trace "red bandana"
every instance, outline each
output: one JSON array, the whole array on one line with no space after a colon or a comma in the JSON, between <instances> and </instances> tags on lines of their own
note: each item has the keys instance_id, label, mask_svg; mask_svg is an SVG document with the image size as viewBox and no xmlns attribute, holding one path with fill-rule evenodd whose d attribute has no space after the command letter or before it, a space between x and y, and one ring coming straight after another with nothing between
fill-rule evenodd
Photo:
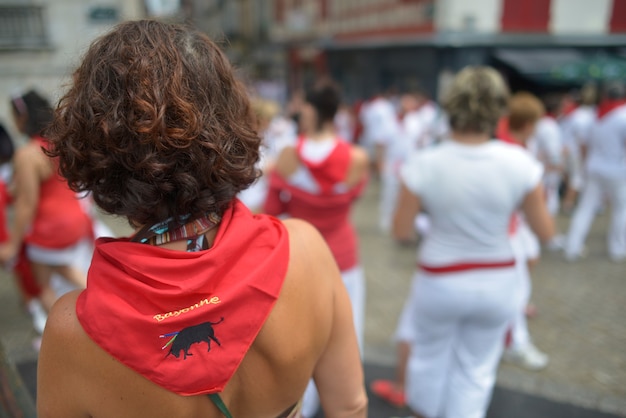
<instances>
[{"instance_id":1,"label":"red bandana","mask_svg":"<svg viewBox=\"0 0 626 418\"><path fill-rule=\"evenodd\" d=\"M326 194L331 193L334 186L339 183L345 180L350 164L350 144L340 140L336 140L336 144L334 148L327 158L319 162L313 162L306 159L302 154L302 148L304 144L304 139L300 138L296 146L299 158L314 178L320 187L322 194Z\"/></svg>"},{"instance_id":2,"label":"red bandana","mask_svg":"<svg viewBox=\"0 0 626 418\"><path fill-rule=\"evenodd\" d=\"M626 104L626 100L606 100L601 102L597 109L597 116L599 119L605 116L613 110L621 106Z\"/></svg>"},{"instance_id":3,"label":"red bandana","mask_svg":"<svg viewBox=\"0 0 626 418\"><path fill-rule=\"evenodd\" d=\"M88 278L88 285L78 298L76 309L78 318L87 334L101 347L127 366L166 389L181 395L192 395L221 392L240 364L276 302L286 274L289 258L289 244L286 230L280 221L268 216L254 216L238 199L224 214L212 248L196 252L175 251L122 239L98 239Z\"/></svg>"}]
</instances>

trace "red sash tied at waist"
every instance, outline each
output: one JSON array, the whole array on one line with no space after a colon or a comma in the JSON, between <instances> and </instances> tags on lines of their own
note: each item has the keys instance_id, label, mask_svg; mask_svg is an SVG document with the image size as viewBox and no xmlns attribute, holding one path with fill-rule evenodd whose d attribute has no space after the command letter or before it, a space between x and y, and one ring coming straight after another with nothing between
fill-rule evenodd
<instances>
[{"instance_id":1,"label":"red sash tied at waist","mask_svg":"<svg viewBox=\"0 0 626 418\"><path fill-rule=\"evenodd\" d=\"M452 264L440 266L430 266L422 263L418 263L417 267L426 272L433 274L440 274L453 273L471 270L482 269L491 269L513 267L515 264L515 260L506 260L508 261L494 262L469 262Z\"/></svg>"}]
</instances>

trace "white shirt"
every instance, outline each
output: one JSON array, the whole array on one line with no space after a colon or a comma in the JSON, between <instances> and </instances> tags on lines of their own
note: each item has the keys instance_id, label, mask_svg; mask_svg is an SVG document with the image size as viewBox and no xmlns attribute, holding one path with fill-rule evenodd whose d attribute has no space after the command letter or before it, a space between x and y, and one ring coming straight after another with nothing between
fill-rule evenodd
<instances>
[{"instance_id":1,"label":"white shirt","mask_svg":"<svg viewBox=\"0 0 626 418\"><path fill-rule=\"evenodd\" d=\"M563 139L568 143L572 143L574 146L579 147L588 143L590 132L593 125L596 120L596 109L592 106L580 106L568 116L567 136Z\"/></svg>"},{"instance_id":2,"label":"white shirt","mask_svg":"<svg viewBox=\"0 0 626 418\"><path fill-rule=\"evenodd\" d=\"M544 165L560 166L563 162L563 143L561 131L559 125L554 118L546 116L538 121L534 137L529 141L528 148Z\"/></svg>"},{"instance_id":3,"label":"white shirt","mask_svg":"<svg viewBox=\"0 0 626 418\"><path fill-rule=\"evenodd\" d=\"M393 105L389 100L379 97L364 105L360 116L364 131L364 137L367 144L378 144L387 145L395 140L399 132L399 124L397 114Z\"/></svg>"},{"instance_id":4,"label":"white shirt","mask_svg":"<svg viewBox=\"0 0 626 418\"><path fill-rule=\"evenodd\" d=\"M525 196L539 184L543 171L541 166L525 149L496 140L478 145L464 145L451 140L447 140L438 145L412 154L401 169L400 176L407 188L420 197L423 209L430 215L431 231L424 239L420 249L419 262L434 266L442 266L464 262L498 262L514 259L508 232L508 226L512 215L519 207Z\"/></svg>"},{"instance_id":5,"label":"white shirt","mask_svg":"<svg viewBox=\"0 0 626 418\"><path fill-rule=\"evenodd\" d=\"M626 179L626 104L611 111L607 114L597 120L591 128L589 140L586 166L589 173L597 174L611 178L619 178Z\"/></svg>"}]
</instances>

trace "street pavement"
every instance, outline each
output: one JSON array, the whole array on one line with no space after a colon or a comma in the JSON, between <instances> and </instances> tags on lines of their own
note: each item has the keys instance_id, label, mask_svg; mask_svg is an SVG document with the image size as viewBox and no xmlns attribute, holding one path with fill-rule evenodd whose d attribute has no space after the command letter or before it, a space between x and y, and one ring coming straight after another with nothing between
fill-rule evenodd
<instances>
[{"instance_id":1,"label":"street pavement","mask_svg":"<svg viewBox=\"0 0 626 418\"><path fill-rule=\"evenodd\" d=\"M575 263L565 261L560 253L544 251L542 260L533 273L533 301L538 311L537 316L529 320L530 333L536 345L550 355L550 363L546 369L534 373L509 364L502 364L499 370L497 384L488 418L568 417L577 418L626 417L626 263L619 264L610 262L606 253L605 236L608 218L607 213L599 215L587 239L589 256ZM399 246L377 228L377 182L373 180L356 207L353 216L360 238L362 264L366 273L367 293L365 348L366 380L392 376L395 359L394 330L414 271L416 246ZM18 366L26 381L26 385L34 391L37 352L32 345L37 336L28 315L20 303L14 283L6 273L0 273L0 339L10 360ZM407 411L391 408L378 399L370 397L370 417L406 416ZM130 230L122 220L103 217L118 235ZM566 231L569 218L561 215L557 220L562 232Z\"/></svg>"}]
</instances>

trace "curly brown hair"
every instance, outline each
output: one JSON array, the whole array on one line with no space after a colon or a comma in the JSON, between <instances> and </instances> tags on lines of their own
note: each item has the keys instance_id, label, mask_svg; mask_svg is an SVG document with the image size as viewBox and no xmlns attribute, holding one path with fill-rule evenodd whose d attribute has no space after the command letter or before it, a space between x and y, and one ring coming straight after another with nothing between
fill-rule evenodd
<instances>
[{"instance_id":1,"label":"curly brown hair","mask_svg":"<svg viewBox=\"0 0 626 418\"><path fill-rule=\"evenodd\" d=\"M509 95L509 89L501 75L494 68L483 66L467 66L457 74L447 92L442 102L442 106L449 116L450 126L454 131L468 133L493 134L498 121L506 112Z\"/></svg>"},{"instance_id":2,"label":"curly brown hair","mask_svg":"<svg viewBox=\"0 0 626 418\"><path fill-rule=\"evenodd\" d=\"M249 186L259 175L255 165L259 157L260 138L255 130L247 92L243 84L235 78L232 67L218 46L202 33L184 26L148 20L122 23L92 44L74 74L69 90L60 101L53 121L46 133L50 143L48 154L59 159L60 171L74 191L92 191L95 202L106 212L126 217L133 226L157 223L171 217L180 219L186 215L197 216L210 211L222 215L238 192Z\"/></svg>"}]
</instances>

